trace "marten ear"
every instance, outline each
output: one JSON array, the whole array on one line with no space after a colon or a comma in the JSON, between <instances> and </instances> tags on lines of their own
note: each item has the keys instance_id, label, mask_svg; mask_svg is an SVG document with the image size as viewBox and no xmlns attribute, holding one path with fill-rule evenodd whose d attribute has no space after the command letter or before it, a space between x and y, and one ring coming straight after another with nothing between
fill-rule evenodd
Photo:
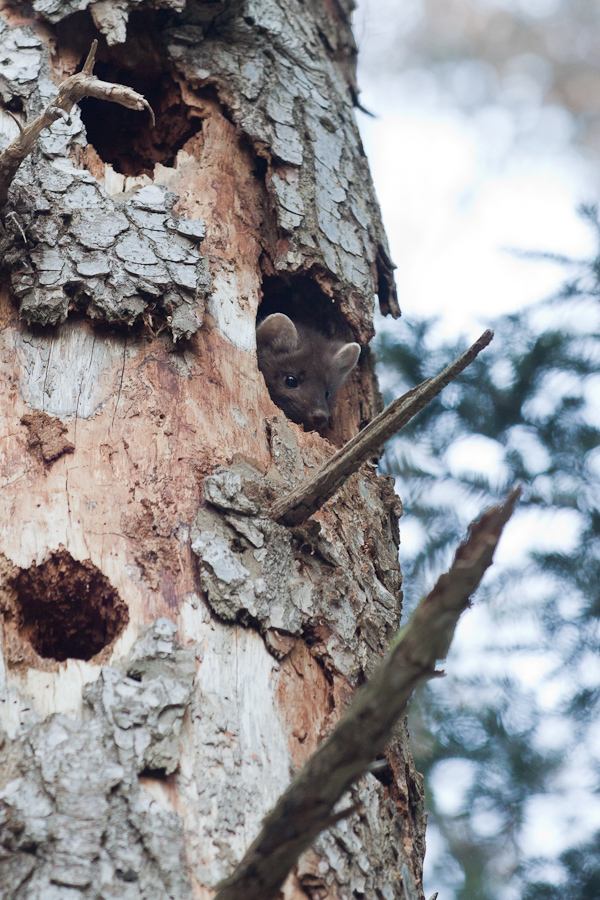
<instances>
[{"instance_id":1,"label":"marten ear","mask_svg":"<svg viewBox=\"0 0 600 900\"><path fill-rule=\"evenodd\" d=\"M289 317L280 313L276 313L270 315L260 323L256 330L257 346L263 348L268 345L277 345L272 349L283 351L292 350L296 348L298 344L298 334L295 325Z\"/></svg>"},{"instance_id":2,"label":"marten ear","mask_svg":"<svg viewBox=\"0 0 600 900\"><path fill-rule=\"evenodd\" d=\"M333 357L333 363L339 374L342 381L344 381L357 364L361 349L359 343L348 343L340 348Z\"/></svg>"}]
</instances>

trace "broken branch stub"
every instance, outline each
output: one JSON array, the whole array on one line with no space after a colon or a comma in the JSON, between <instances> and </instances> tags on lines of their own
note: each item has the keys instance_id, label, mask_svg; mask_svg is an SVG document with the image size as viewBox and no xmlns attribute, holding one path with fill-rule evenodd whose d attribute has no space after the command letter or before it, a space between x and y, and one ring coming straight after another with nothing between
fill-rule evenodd
<instances>
[{"instance_id":1,"label":"broken branch stub","mask_svg":"<svg viewBox=\"0 0 600 900\"><path fill-rule=\"evenodd\" d=\"M54 101L48 105L44 113L28 126L22 129L20 134L0 155L0 209L5 205L8 195L8 191L19 167L23 161L32 151L41 132L59 118L67 117L75 103L88 96L116 103L140 111L147 108L154 124L155 120L153 110L143 96L128 86L101 81L92 73L98 41L94 41L81 72L67 78L61 85Z\"/></svg>"},{"instance_id":2,"label":"broken branch stub","mask_svg":"<svg viewBox=\"0 0 600 900\"><path fill-rule=\"evenodd\" d=\"M317 472L283 497L274 502L270 511L272 518L284 525L292 526L301 524L317 511L360 466L370 456L403 427L435 397L442 389L462 372L492 340L494 332L487 329L474 344L458 358L447 366L437 375L425 381L394 401L368 425L330 458Z\"/></svg>"},{"instance_id":3,"label":"broken branch stub","mask_svg":"<svg viewBox=\"0 0 600 900\"><path fill-rule=\"evenodd\" d=\"M489 508L471 527L467 539L458 549L450 570L442 575L431 592L419 605L408 623L398 634L386 658L356 696L331 734L308 761L265 819L262 830L232 874L219 886L214 900L269 900L276 897L284 880L300 855L321 831L330 826L335 817L334 806L357 779L368 771L374 758L383 750L412 693L419 683L436 675L435 663L446 656L459 618L490 564L504 526L512 514L521 489L516 487L503 504Z\"/></svg>"}]
</instances>

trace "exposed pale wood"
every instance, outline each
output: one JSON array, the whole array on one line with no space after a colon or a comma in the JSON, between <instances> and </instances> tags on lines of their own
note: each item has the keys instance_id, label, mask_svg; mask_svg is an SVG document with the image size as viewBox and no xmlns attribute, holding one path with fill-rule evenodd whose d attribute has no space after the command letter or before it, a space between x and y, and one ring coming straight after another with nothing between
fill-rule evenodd
<instances>
[{"instance_id":1,"label":"exposed pale wood","mask_svg":"<svg viewBox=\"0 0 600 900\"><path fill-rule=\"evenodd\" d=\"M282 884L301 852L309 846L319 832L333 824L339 816L352 814L352 807L334 813L334 806L357 779L367 771L374 757L382 751L391 734L392 728L419 682L443 673L435 670L436 662L446 657L459 618L490 564L504 526L510 517L520 492L518 487L509 496L503 505L490 508L471 526L468 538L457 550L453 564L419 605L408 624L400 631L389 654L348 708L333 732L309 760L266 818L262 830L232 875L220 885L214 900L269 900L276 897Z\"/></svg>"},{"instance_id":2,"label":"exposed pale wood","mask_svg":"<svg viewBox=\"0 0 600 900\"><path fill-rule=\"evenodd\" d=\"M333 495L352 473L357 471L365 460L383 446L386 441L403 427L435 397L443 388L460 374L492 340L494 331L486 330L475 343L456 360L448 365L437 375L429 379L394 401L367 426L334 455L313 475L271 506L271 516L284 525L297 525L305 521Z\"/></svg>"}]
</instances>

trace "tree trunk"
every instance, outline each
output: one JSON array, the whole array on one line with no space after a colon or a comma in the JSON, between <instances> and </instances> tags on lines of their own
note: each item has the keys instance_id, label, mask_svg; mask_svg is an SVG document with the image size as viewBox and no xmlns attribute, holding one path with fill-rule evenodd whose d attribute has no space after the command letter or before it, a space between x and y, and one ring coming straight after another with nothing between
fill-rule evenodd
<instances>
[{"instance_id":1,"label":"tree trunk","mask_svg":"<svg viewBox=\"0 0 600 900\"><path fill-rule=\"evenodd\" d=\"M312 473L380 408L370 351L374 294L384 312L398 313L386 241L353 114L355 48L348 24L351 0L278 0L218 2L35 0L0 5L0 148L49 104L62 80L80 69L94 37L100 37L95 74L105 81L130 85L146 97L157 116L154 130L148 114L90 98L44 132L14 178L0 226L2 569L3 653L0 716L5 735L0 774L0 894L7 898L209 898L258 832L260 823L299 767L338 720L353 692L375 665L399 627L398 506L390 481L366 463L306 525L289 529L270 518L267 507ZM360 810L320 836L285 883L285 898L421 898L424 817L421 785L401 728L376 776L368 774L353 791ZM288 421L272 403L255 359L255 318L277 311L317 325L325 334L362 343L361 361L342 390L332 428L322 437Z\"/></svg>"}]
</instances>

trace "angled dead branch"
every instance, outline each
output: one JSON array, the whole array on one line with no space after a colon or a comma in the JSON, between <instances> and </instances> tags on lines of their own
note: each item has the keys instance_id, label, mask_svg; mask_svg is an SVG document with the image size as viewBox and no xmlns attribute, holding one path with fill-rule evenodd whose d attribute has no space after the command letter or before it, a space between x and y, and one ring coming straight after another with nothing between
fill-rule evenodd
<instances>
[{"instance_id":1,"label":"angled dead branch","mask_svg":"<svg viewBox=\"0 0 600 900\"><path fill-rule=\"evenodd\" d=\"M21 163L31 152L41 132L59 118L67 119L73 105L88 95L141 111L146 108L150 113L154 125L154 114L150 106L143 96L129 87L102 81L92 74L98 42L94 40L82 71L66 79L61 85L55 99L46 109L43 114L27 127L21 129L21 133L0 156L0 210L6 202L10 186Z\"/></svg>"},{"instance_id":2,"label":"angled dead branch","mask_svg":"<svg viewBox=\"0 0 600 900\"><path fill-rule=\"evenodd\" d=\"M231 876L219 885L215 900L268 900L277 896L283 882L299 856L322 830L331 824L335 804L356 780L368 770L374 757L382 751L390 737L394 724L403 713L410 696L419 683L440 673L435 670L436 662L447 655L457 622L491 562L503 528L511 515L520 492L518 487L509 496L503 505L490 508L471 526L468 538L458 549L451 569L439 579L433 590L420 604L407 625L400 631L388 655L370 680L359 692L329 737L312 756L265 819L261 832Z\"/></svg>"},{"instance_id":3,"label":"angled dead branch","mask_svg":"<svg viewBox=\"0 0 600 900\"><path fill-rule=\"evenodd\" d=\"M487 329L469 349L435 376L422 383L393 402L357 435L338 451L314 474L272 505L270 513L274 519L285 525L298 525L315 513L356 470L392 436L402 428L436 396L443 388L460 374L493 339L493 331Z\"/></svg>"}]
</instances>

